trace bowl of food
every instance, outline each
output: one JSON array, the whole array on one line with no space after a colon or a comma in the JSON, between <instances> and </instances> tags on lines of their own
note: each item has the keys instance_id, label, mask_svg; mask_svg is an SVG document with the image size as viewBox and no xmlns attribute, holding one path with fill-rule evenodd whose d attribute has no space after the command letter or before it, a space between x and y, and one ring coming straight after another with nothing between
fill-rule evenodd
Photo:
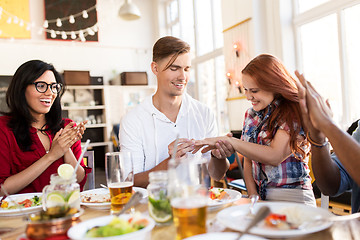
<instances>
[{"instance_id":1,"label":"bowl of food","mask_svg":"<svg viewBox=\"0 0 360 240\"><path fill-rule=\"evenodd\" d=\"M30 239L45 239L51 237L63 236L66 237L68 229L72 226L76 224L80 221L79 217L83 214L84 210L82 209L79 210L75 208L71 208L65 213L61 216L59 215L55 216L47 213L48 212L43 211L36 213L30 215L29 220L26 227L26 236Z\"/></svg>"},{"instance_id":2,"label":"bowl of food","mask_svg":"<svg viewBox=\"0 0 360 240\"><path fill-rule=\"evenodd\" d=\"M151 230L154 228L155 224L154 220L147 216L141 215L139 212L134 214L124 214L118 217L112 215L101 217L91 219L80 223L72 227L68 231L68 237L72 239L92 240L96 239L117 240L121 240L146 239L150 240L151 236Z\"/></svg>"}]
</instances>

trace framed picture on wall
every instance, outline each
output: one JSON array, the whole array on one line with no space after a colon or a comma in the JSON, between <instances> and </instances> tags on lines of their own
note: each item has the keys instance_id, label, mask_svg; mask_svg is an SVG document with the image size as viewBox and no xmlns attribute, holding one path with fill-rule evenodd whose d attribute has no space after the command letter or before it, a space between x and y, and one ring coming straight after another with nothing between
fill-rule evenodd
<instances>
[{"instance_id":1,"label":"framed picture on wall","mask_svg":"<svg viewBox=\"0 0 360 240\"><path fill-rule=\"evenodd\" d=\"M48 25L46 35L46 39L66 40L70 41L75 40L81 40L81 35L88 41L98 41L97 25L97 21L96 0L60 0L45 0L45 19Z\"/></svg>"}]
</instances>

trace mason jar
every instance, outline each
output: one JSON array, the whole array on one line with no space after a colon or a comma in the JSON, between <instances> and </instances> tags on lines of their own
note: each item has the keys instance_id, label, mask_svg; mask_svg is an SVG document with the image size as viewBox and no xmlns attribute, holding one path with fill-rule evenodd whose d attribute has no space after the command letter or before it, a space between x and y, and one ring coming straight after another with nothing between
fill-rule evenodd
<instances>
[{"instance_id":1,"label":"mason jar","mask_svg":"<svg viewBox=\"0 0 360 240\"><path fill-rule=\"evenodd\" d=\"M159 224L166 224L171 223L172 219L172 210L167 192L168 175L167 171L155 171L149 173L149 184L147 188L148 194L148 201L149 215Z\"/></svg>"},{"instance_id":2,"label":"mason jar","mask_svg":"<svg viewBox=\"0 0 360 240\"><path fill-rule=\"evenodd\" d=\"M47 214L57 216L61 216L66 213L71 209L72 211L76 210L80 211L80 186L76 181L76 177L74 176L70 179L66 179L62 178L57 174L52 174L50 180L50 185L45 186L43 189L42 202L43 206L43 210L47 212Z\"/></svg>"}]
</instances>

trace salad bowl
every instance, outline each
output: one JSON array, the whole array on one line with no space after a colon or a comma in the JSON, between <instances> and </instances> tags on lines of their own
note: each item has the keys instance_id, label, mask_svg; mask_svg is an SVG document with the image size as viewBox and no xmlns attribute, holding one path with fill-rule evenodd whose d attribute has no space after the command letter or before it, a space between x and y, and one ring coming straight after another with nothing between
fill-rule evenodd
<instances>
[{"instance_id":1,"label":"salad bowl","mask_svg":"<svg viewBox=\"0 0 360 240\"><path fill-rule=\"evenodd\" d=\"M91 237L87 237L86 234L89 230L95 227L99 227L107 225L114 219L114 216L110 215L91 219L80 223L70 228L68 232L68 237L72 239L91 240L97 239L114 240L134 240L132 239L151 240L151 230L154 228L155 224L154 220L148 216L141 215L140 219L148 222L147 226L141 229L134 232L126 233L121 235L105 237L97 238ZM133 217L133 215L127 214L123 214L118 217L126 221Z\"/></svg>"}]
</instances>

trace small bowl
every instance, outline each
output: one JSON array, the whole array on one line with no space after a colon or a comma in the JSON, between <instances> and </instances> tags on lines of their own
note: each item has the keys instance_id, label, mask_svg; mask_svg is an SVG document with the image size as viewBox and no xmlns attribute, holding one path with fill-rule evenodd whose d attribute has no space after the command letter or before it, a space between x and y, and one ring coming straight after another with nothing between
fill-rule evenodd
<instances>
[{"instance_id":1,"label":"small bowl","mask_svg":"<svg viewBox=\"0 0 360 240\"><path fill-rule=\"evenodd\" d=\"M81 221L79 217L83 214L84 210L80 209L77 213L63 217L46 220L40 220L36 221L30 220L29 221L26 228L26 236L30 239L35 239L33 240L41 239L45 239L49 237L62 236L66 237L68 229L79 222ZM38 213L36 214L32 214L30 218L35 218L42 213Z\"/></svg>"}]
</instances>

